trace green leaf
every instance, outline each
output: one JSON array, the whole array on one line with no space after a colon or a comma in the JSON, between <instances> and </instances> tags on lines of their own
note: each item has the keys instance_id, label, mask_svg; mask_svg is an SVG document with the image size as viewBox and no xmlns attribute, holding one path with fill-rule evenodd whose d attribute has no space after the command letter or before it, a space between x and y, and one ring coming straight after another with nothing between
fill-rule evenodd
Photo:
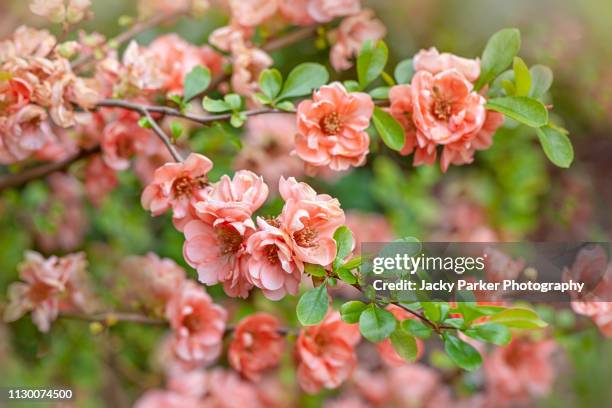
<instances>
[{"instance_id":1,"label":"green leaf","mask_svg":"<svg viewBox=\"0 0 612 408\"><path fill-rule=\"evenodd\" d=\"M405 331L400 327L397 327L395 331L391 334L390 339L394 349L402 358L408 362L412 362L416 359L418 351L417 343L415 338Z\"/></svg>"},{"instance_id":2,"label":"green leaf","mask_svg":"<svg viewBox=\"0 0 612 408\"><path fill-rule=\"evenodd\" d=\"M268 105L272 103L273 102L269 97L264 94L260 92L258 92L253 95L257 101L264 105Z\"/></svg>"},{"instance_id":3,"label":"green leaf","mask_svg":"<svg viewBox=\"0 0 612 408\"><path fill-rule=\"evenodd\" d=\"M373 122L376 129L380 135L384 143L390 148L397 151L401 150L405 141L405 137L404 130L400 123L398 122L387 112L378 107L374 107Z\"/></svg>"},{"instance_id":4,"label":"green leaf","mask_svg":"<svg viewBox=\"0 0 612 408\"><path fill-rule=\"evenodd\" d=\"M514 82L511 81L507 79L502 79L501 84L503 88L507 95L511 96L516 94L516 88Z\"/></svg>"},{"instance_id":5,"label":"green leaf","mask_svg":"<svg viewBox=\"0 0 612 408\"><path fill-rule=\"evenodd\" d=\"M362 258L361 256L357 256L347 261L344 265L343 263L342 268L344 268L348 270L351 270L360 267L362 263Z\"/></svg>"},{"instance_id":6,"label":"green leaf","mask_svg":"<svg viewBox=\"0 0 612 408\"><path fill-rule=\"evenodd\" d=\"M386 45L383 41L379 41L375 44L368 40L363 46L357 60L357 71L360 88L363 89L373 81L379 77L386 64L388 56L388 49Z\"/></svg>"},{"instance_id":7,"label":"green leaf","mask_svg":"<svg viewBox=\"0 0 612 408\"><path fill-rule=\"evenodd\" d=\"M282 85L282 76L280 72L276 69L273 68L264 70L260 75L259 80L259 86L261 90L270 100L274 100L280 92Z\"/></svg>"},{"instance_id":8,"label":"green leaf","mask_svg":"<svg viewBox=\"0 0 612 408\"><path fill-rule=\"evenodd\" d=\"M240 112L233 112L230 118L230 125L235 128L239 128L243 125L247 118L245 114Z\"/></svg>"},{"instance_id":9,"label":"green leaf","mask_svg":"<svg viewBox=\"0 0 612 408\"><path fill-rule=\"evenodd\" d=\"M552 70L548 67L543 65L535 65L530 68L530 72L532 80L531 87L528 96L535 98L541 98L550 88L553 82L553 74Z\"/></svg>"},{"instance_id":10,"label":"green leaf","mask_svg":"<svg viewBox=\"0 0 612 408\"><path fill-rule=\"evenodd\" d=\"M446 303L438 302L421 302L421 306L423 307L424 313L427 318L435 322L439 322L445 318L447 314L450 306Z\"/></svg>"},{"instance_id":11,"label":"green leaf","mask_svg":"<svg viewBox=\"0 0 612 408\"><path fill-rule=\"evenodd\" d=\"M508 117L531 127L540 128L548 123L548 112L546 108L540 101L524 96L509 96L498 98L490 99L485 106L488 109L502 113Z\"/></svg>"},{"instance_id":12,"label":"green leaf","mask_svg":"<svg viewBox=\"0 0 612 408\"><path fill-rule=\"evenodd\" d=\"M398 84L409 84L414 74L414 68L412 59L406 59L397 64L394 73L394 77Z\"/></svg>"},{"instance_id":13,"label":"green leaf","mask_svg":"<svg viewBox=\"0 0 612 408\"><path fill-rule=\"evenodd\" d=\"M138 121L138 125L142 128L146 129L150 129L152 128L152 124L148 118L146 117L141 117Z\"/></svg>"},{"instance_id":14,"label":"green leaf","mask_svg":"<svg viewBox=\"0 0 612 408\"><path fill-rule=\"evenodd\" d=\"M364 310L363 310L359 319L359 326L361 334L368 340L372 342L379 342L389 337L396 328L397 322L394 316L389 311L379 308L375 304L371 304Z\"/></svg>"},{"instance_id":15,"label":"green leaf","mask_svg":"<svg viewBox=\"0 0 612 408\"><path fill-rule=\"evenodd\" d=\"M432 333L432 328L424 324L416 319L410 318L402 321L401 325L404 330L412 335L422 339L426 339L430 337Z\"/></svg>"},{"instance_id":16,"label":"green leaf","mask_svg":"<svg viewBox=\"0 0 612 408\"><path fill-rule=\"evenodd\" d=\"M477 340L488 342L498 345L505 345L509 343L512 337L510 331L507 327L500 324L492 323L486 323L484 324L476 325L464 331L466 335Z\"/></svg>"},{"instance_id":17,"label":"green leaf","mask_svg":"<svg viewBox=\"0 0 612 408\"><path fill-rule=\"evenodd\" d=\"M342 320L346 322L351 324L359 322L360 316L363 311L367 306L366 304L360 301L348 301L341 306L340 311Z\"/></svg>"},{"instance_id":18,"label":"green leaf","mask_svg":"<svg viewBox=\"0 0 612 408\"><path fill-rule=\"evenodd\" d=\"M327 275L326 271L323 266L315 264L307 263L305 263L304 267L306 273L312 276L319 277L324 277Z\"/></svg>"},{"instance_id":19,"label":"green leaf","mask_svg":"<svg viewBox=\"0 0 612 408\"><path fill-rule=\"evenodd\" d=\"M519 29L502 29L490 37L484 50L481 59L481 73L475 85L475 89L479 90L494 79L506 69L510 66L518 52L521 44Z\"/></svg>"},{"instance_id":20,"label":"green leaf","mask_svg":"<svg viewBox=\"0 0 612 408\"><path fill-rule=\"evenodd\" d=\"M283 101L275 105L275 107L281 110L289 112L295 112L296 110L296 108L294 104L290 101Z\"/></svg>"},{"instance_id":21,"label":"green leaf","mask_svg":"<svg viewBox=\"0 0 612 408\"><path fill-rule=\"evenodd\" d=\"M514 60L513 66L515 81L515 96L526 96L530 93L532 78L529 69L523 60L519 57L515 57Z\"/></svg>"},{"instance_id":22,"label":"green leaf","mask_svg":"<svg viewBox=\"0 0 612 408\"><path fill-rule=\"evenodd\" d=\"M320 323L325 317L327 313L329 305L329 299L325 284L323 284L318 287L311 289L303 294L298 303L296 309L297 317L302 325L314 325Z\"/></svg>"},{"instance_id":23,"label":"green leaf","mask_svg":"<svg viewBox=\"0 0 612 408\"><path fill-rule=\"evenodd\" d=\"M360 86L358 82L354 80L348 80L343 83L348 92L355 92L360 90Z\"/></svg>"},{"instance_id":24,"label":"green leaf","mask_svg":"<svg viewBox=\"0 0 612 408\"><path fill-rule=\"evenodd\" d=\"M493 315L489 319L489 323L497 323L512 328L532 329L537 328L542 328L548 325L547 323L541 320L535 312L529 309L519 308L510 308Z\"/></svg>"},{"instance_id":25,"label":"green leaf","mask_svg":"<svg viewBox=\"0 0 612 408\"><path fill-rule=\"evenodd\" d=\"M179 138L182 134L184 129L182 124L181 123L176 121L172 121L170 124L171 133L172 135L172 139L175 140Z\"/></svg>"},{"instance_id":26,"label":"green leaf","mask_svg":"<svg viewBox=\"0 0 612 408\"><path fill-rule=\"evenodd\" d=\"M357 283L357 278L352 274L350 270L344 267L339 267L336 272L339 278L343 281L351 285Z\"/></svg>"},{"instance_id":27,"label":"green leaf","mask_svg":"<svg viewBox=\"0 0 612 408\"><path fill-rule=\"evenodd\" d=\"M454 363L465 370L472 371L478 368L482 363L482 358L479 352L474 347L455 336L450 334L444 334L444 347L446 352Z\"/></svg>"},{"instance_id":28,"label":"green leaf","mask_svg":"<svg viewBox=\"0 0 612 408\"><path fill-rule=\"evenodd\" d=\"M240 110L242 106L242 99L240 95L234 93L230 93L230 94L225 95L224 100L232 110Z\"/></svg>"},{"instance_id":29,"label":"green leaf","mask_svg":"<svg viewBox=\"0 0 612 408\"><path fill-rule=\"evenodd\" d=\"M184 83L184 101L187 102L206 90L210 83L211 79L211 75L209 69L203 66L199 65L194 67L192 71L185 76Z\"/></svg>"},{"instance_id":30,"label":"green leaf","mask_svg":"<svg viewBox=\"0 0 612 408\"><path fill-rule=\"evenodd\" d=\"M311 94L312 90L318 88L327 83L329 78L329 74L325 67L320 64L307 62L299 65L290 72L286 80L281 93L277 99L283 99Z\"/></svg>"},{"instance_id":31,"label":"green leaf","mask_svg":"<svg viewBox=\"0 0 612 408\"><path fill-rule=\"evenodd\" d=\"M347 227L343 225L338 228L334 233L333 237L335 241L337 246L337 250L336 261L339 261L337 266L352 252L354 243L353 236L351 230Z\"/></svg>"},{"instance_id":32,"label":"green leaf","mask_svg":"<svg viewBox=\"0 0 612 408\"><path fill-rule=\"evenodd\" d=\"M370 91L369 90L369 94L372 98L377 99L384 100L389 98L389 92L390 88L386 86L382 87L378 87Z\"/></svg>"},{"instance_id":33,"label":"green leaf","mask_svg":"<svg viewBox=\"0 0 612 408\"><path fill-rule=\"evenodd\" d=\"M542 147L546 155L552 163L559 167L566 168L570 167L574 157L573 147L570 140L567 135L552 127L548 126L544 126L536 130Z\"/></svg>"},{"instance_id":34,"label":"green leaf","mask_svg":"<svg viewBox=\"0 0 612 408\"><path fill-rule=\"evenodd\" d=\"M208 96L203 99L203 108L207 111L213 113L217 113L226 112L232 110L231 106L226 102L222 100L218 100L209 98Z\"/></svg>"}]
</instances>

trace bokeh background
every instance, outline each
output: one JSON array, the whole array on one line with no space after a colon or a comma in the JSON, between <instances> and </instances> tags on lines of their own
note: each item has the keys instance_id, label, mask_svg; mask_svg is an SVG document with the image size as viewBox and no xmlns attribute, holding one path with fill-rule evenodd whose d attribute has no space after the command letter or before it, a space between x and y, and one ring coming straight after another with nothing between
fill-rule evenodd
<instances>
[{"instance_id":1,"label":"bokeh background","mask_svg":"<svg viewBox=\"0 0 612 408\"><path fill-rule=\"evenodd\" d=\"M387 24L387 40L391 51L390 66L429 46L468 57L479 56L489 35L503 27L518 27L522 34L521 55L528 64L547 64L556 76L551 94L556 120L569 130L577 157L569 170L555 168L545 157L533 132L526 128L502 128L496 135L492 149L477 153L474 165L453 167L443 176L436 167L413 168L407 159L382 151L372 153L366 166L339 177L310 180L318 190L335 195L350 214L384 217L396 236L413 236L423 240L477 240L482 237L510 241L610 241L612 237L612 90L612 3L608 0L374 0L365 2ZM152 251L175 260L194 276L181 257L182 236L172 228L169 218L152 219L139 205L141 184L131 172L123 172L120 187L98 209L86 204L77 211L60 202L50 204L50 183L38 180L19 191L4 192L0 197L0 304L4 301L7 285L17 278L16 268L26 248L57 254L80 249L87 253L98 297L109 305L121 306L117 263L125 256ZM78 407L127 406L146 388L158 386L163 380L152 355L164 333L163 329L122 324L99 336L92 333L86 323L59 320L48 335L40 334L27 317L9 325L0 322L0 385L29 385L68 384L76 390ZM580 321L566 309L540 305L544 317L554 324L554 336L564 351L558 356L558 375L551 395L533 403L539 406L604 406L612 402L612 342L607 342L589 322ZM238 152L239 132L230 136L216 129L200 129L192 136L196 147L215 161L215 176L232 171L232 161ZM202 45L211 31L228 21L222 9L197 20L184 19L174 26L156 28L137 37L144 44L161 33L173 31L192 42ZM121 31L118 21L122 15L136 15L136 2L121 0L92 1L96 18L83 26L111 37ZM45 22L29 13L26 0L2 0L0 7L0 37L4 38L21 24L40 26ZM309 40L273 54L277 66L285 73L300 60L325 61L327 54ZM260 309L284 313L286 321L294 322L292 299L274 306L259 297L244 305L228 304L238 317ZM73 248L58 247L67 211L68 225L81 237ZM322 398L300 397L305 406L319 406ZM279 200L271 198L266 211L279 207ZM291 368L280 374L291 384ZM349 71L338 79L355 76ZM428 357L436 365L434 353Z\"/></svg>"}]
</instances>

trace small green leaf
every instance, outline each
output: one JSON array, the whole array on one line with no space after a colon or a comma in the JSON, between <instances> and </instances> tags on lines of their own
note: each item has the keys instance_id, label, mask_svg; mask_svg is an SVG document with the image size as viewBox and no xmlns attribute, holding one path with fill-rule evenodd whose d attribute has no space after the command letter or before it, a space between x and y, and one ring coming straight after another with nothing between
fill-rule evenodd
<instances>
[{"instance_id":1,"label":"small green leaf","mask_svg":"<svg viewBox=\"0 0 612 408\"><path fill-rule=\"evenodd\" d=\"M339 278L343 281L351 285L357 283L357 278L352 274L350 270L345 268L346 267L339 267L336 272Z\"/></svg>"},{"instance_id":2,"label":"small green leaf","mask_svg":"<svg viewBox=\"0 0 612 408\"><path fill-rule=\"evenodd\" d=\"M138 125L142 128L146 129L150 129L152 128L152 124L148 118L146 117L141 117L138 121Z\"/></svg>"},{"instance_id":3,"label":"small green leaf","mask_svg":"<svg viewBox=\"0 0 612 408\"><path fill-rule=\"evenodd\" d=\"M418 353L418 349L416 339L408 333L399 326L395 330L390 336L390 339L394 349L402 358L408 362L414 362L416 358Z\"/></svg>"},{"instance_id":4,"label":"small green leaf","mask_svg":"<svg viewBox=\"0 0 612 408\"><path fill-rule=\"evenodd\" d=\"M240 112L233 112L230 118L230 125L235 128L239 128L243 125L247 118L245 114Z\"/></svg>"},{"instance_id":5,"label":"small green leaf","mask_svg":"<svg viewBox=\"0 0 612 408\"><path fill-rule=\"evenodd\" d=\"M318 88L327 83L329 76L327 69L321 64L307 62L299 65L290 72L286 80L281 93L277 99L283 99L311 94L312 90Z\"/></svg>"},{"instance_id":6,"label":"small green leaf","mask_svg":"<svg viewBox=\"0 0 612 408\"><path fill-rule=\"evenodd\" d=\"M184 129L182 124L181 123L176 121L171 121L170 126L172 137L173 140L177 140L182 134Z\"/></svg>"},{"instance_id":7,"label":"small green leaf","mask_svg":"<svg viewBox=\"0 0 612 408\"><path fill-rule=\"evenodd\" d=\"M532 80L531 88L529 92L528 96L535 98L541 98L550 88L553 82L553 74L552 70L548 67L543 65L535 65L530 68L530 72Z\"/></svg>"},{"instance_id":8,"label":"small green leaf","mask_svg":"<svg viewBox=\"0 0 612 408\"><path fill-rule=\"evenodd\" d=\"M259 86L261 90L270 100L274 100L280 92L282 85L282 76L280 72L276 69L273 68L264 70L260 75L259 80Z\"/></svg>"},{"instance_id":9,"label":"small green leaf","mask_svg":"<svg viewBox=\"0 0 612 408\"><path fill-rule=\"evenodd\" d=\"M398 84L408 84L410 83L415 71L414 72L413 59L406 59L397 64L394 73L394 77Z\"/></svg>"},{"instance_id":10,"label":"small green leaf","mask_svg":"<svg viewBox=\"0 0 612 408\"><path fill-rule=\"evenodd\" d=\"M425 316L430 320L436 322L440 322L438 321L442 320L442 315L439 303L435 302L421 302L421 305L423 308Z\"/></svg>"},{"instance_id":11,"label":"small green leaf","mask_svg":"<svg viewBox=\"0 0 612 408\"><path fill-rule=\"evenodd\" d=\"M529 309L519 308L509 308L491 316L489 319L489 323L497 323L512 328L519 328L528 329L541 328L547 326L547 323L541 320L535 312Z\"/></svg>"},{"instance_id":12,"label":"small green leaf","mask_svg":"<svg viewBox=\"0 0 612 408\"><path fill-rule=\"evenodd\" d=\"M484 50L481 59L481 73L475 85L475 89L479 90L494 79L506 69L510 66L518 52L521 44L519 29L502 29L490 37Z\"/></svg>"},{"instance_id":13,"label":"small green leaf","mask_svg":"<svg viewBox=\"0 0 612 408\"><path fill-rule=\"evenodd\" d=\"M382 71L380 75L381 75L381 77L386 84L387 86L391 87L397 85L393 77L384 71Z\"/></svg>"},{"instance_id":14,"label":"small green leaf","mask_svg":"<svg viewBox=\"0 0 612 408\"><path fill-rule=\"evenodd\" d=\"M390 88L385 86L386 87L378 87L370 91L369 92L370 96L375 99L377 99L384 100L389 98L389 92Z\"/></svg>"},{"instance_id":15,"label":"small green leaf","mask_svg":"<svg viewBox=\"0 0 612 408\"><path fill-rule=\"evenodd\" d=\"M378 107L374 107L373 122L376 129L380 135L384 143L390 148L397 151L401 150L405 141L405 135L404 130L400 123L398 122L387 112Z\"/></svg>"},{"instance_id":16,"label":"small green leaf","mask_svg":"<svg viewBox=\"0 0 612 408\"><path fill-rule=\"evenodd\" d=\"M537 132L540 142L545 153L549 160L557 166L564 168L570 167L574 157L573 147L570 140L567 135L552 127L548 126L545 126L537 129Z\"/></svg>"},{"instance_id":17,"label":"small green leaf","mask_svg":"<svg viewBox=\"0 0 612 408\"><path fill-rule=\"evenodd\" d=\"M298 302L296 309L297 317L302 325L314 325L320 323L325 317L327 313L329 305L329 299L325 284L323 284L318 287L311 289L304 293Z\"/></svg>"},{"instance_id":18,"label":"small green leaf","mask_svg":"<svg viewBox=\"0 0 612 408\"><path fill-rule=\"evenodd\" d=\"M507 79L502 79L501 84L503 88L507 95L512 96L516 94L516 90L514 82L511 81Z\"/></svg>"},{"instance_id":19,"label":"small green leaf","mask_svg":"<svg viewBox=\"0 0 612 408\"><path fill-rule=\"evenodd\" d=\"M360 87L358 82L354 80L348 80L343 83L348 92L356 92L360 90Z\"/></svg>"},{"instance_id":20,"label":"small green leaf","mask_svg":"<svg viewBox=\"0 0 612 408\"><path fill-rule=\"evenodd\" d=\"M388 54L388 49L386 45L383 41L379 41L375 44L368 40L363 46L357 60L357 70L360 87L362 89L379 77L387 62Z\"/></svg>"},{"instance_id":21,"label":"small green leaf","mask_svg":"<svg viewBox=\"0 0 612 408\"><path fill-rule=\"evenodd\" d=\"M523 60L519 56L514 58L513 68L515 80L515 89L516 87L515 96L526 96L530 93L531 85L532 81L531 76L529 69Z\"/></svg>"},{"instance_id":22,"label":"small green leaf","mask_svg":"<svg viewBox=\"0 0 612 408\"><path fill-rule=\"evenodd\" d=\"M351 230L347 227L343 225L338 228L334 233L333 237L335 241L337 246L337 250L336 261L339 261L338 265L352 252L354 243L353 236Z\"/></svg>"},{"instance_id":23,"label":"small green leaf","mask_svg":"<svg viewBox=\"0 0 612 408\"><path fill-rule=\"evenodd\" d=\"M477 340L493 343L494 344L503 346L509 343L512 337L510 331L507 327L500 324L491 323L482 324L476 325L464 331L466 335Z\"/></svg>"},{"instance_id":24,"label":"small green leaf","mask_svg":"<svg viewBox=\"0 0 612 408\"><path fill-rule=\"evenodd\" d=\"M194 67L192 71L185 76L184 83L184 101L187 102L206 90L210 83L211 79L211 75L209 69L203 66L199 65Z\"/></svg>"},{"instance_id":25,"label":"small green leaf","mask_svg":"<svg viewBox=\"0 0 612 408\"><path fill-rule=\"evenodd\" d=\"M360 316L362 312L367 306L366 304L360 301L348 301L341 306L340 311L342 320L346 322L351 324L359 322Z\"/></svg>"},{"instance_id":26,"label":"small green leaf","mask_svg":"<svg viewBox=\"0 0 612 408\"><path fill-rule=\"evenodd\" d=\"M207 111L213 113L217 113L226 112L231 110L231 106L223 100L218 100L209 98L208 96L203 99L203 108Z\"/></svg>"},{"instance_id":27,"label":"small green leaf","mask_svg":"<svg viewBox=\"0 0 612 408\"><path fill-rule=\"evenodd\" d=\"M343 268L350 270L360 267L362 263L362 257L360 256L356 256L342 265L342 269Z\"/></svg>"},{"instance_id":28,"label":"small green leaf","mask_svg":"<svg viewBox=\"0 0 612 408\"><path fill-rule=\"evenodd\" d=\"M255 99L257 99L257 101L264 105L268 105L272 103L273 102L269 97L262 93L259 92L254 94Z\"/></svg>"},{"instance_id":29,"label":"small green leaf","mask_svg":"<svg viewBox=\"0 0 612 408\"><path fill-rule=\"evenodd\" d=\"M319 277L324 277L327 275L326 271L323 266L315 264L307 263L304 264L305 272L308 274L312 276Z\"/></svg>"},{"instance_id":30,"label":"small green leaf","mask_svg":"<svg viewBox=\"0 0 612 408\"><path fill-rule=\"evenodd\" d=\"M294 104L290 101L283 101L275 105L275 107L281 110L289 112L295 112L296 110L296 108Z\"/></svg>"},{"instance_id":31,"label":"small green leaf","mask_svg":"<svg viewBox=\"0 0 612 408\"><path fill-rule=\"evenodd\" d=\"M479 352L474 347L455 336L450 334L444 334L444 347L446 352L454 363L465 370L472 371L478 368L482 363L482 358Z\"/></svg>"},{"instance_id":32,"label":"small green leaf","mask_svg":"<svg viewBox=\"0 0 612 408\"><path fill-rule=\"evenodd\" d=\"M538 128L548 123L548 112L546 108L540 101L524 96L510 96L505 97L490 99L485 106L488 109L499 112L514 120L532 127Z\"/></svg>"},{"instance_id":33,"label":"small green leaf","mask_svg":"<svg viewBox=\"0 0 612 408\"><path fill-rule=\"evenodd\" d=\"M240 95L234 93L230 93L230 94L225 95L224 100L232 110L240 110L242 106L242 99Z\"/></svg>"},{"instance_id":34,"label":"small green leaf","mask_svg":"<svg viewBox=\"0 0 612 408\"><path fill-rule=\"evenodd\" d=\"M372 342L379 342L389 337L393 332L397 326L397 322L394 316L389 311L379 308L374 304L370 304L366 309L362 311L359 321L359 326L361 334L368 340Z\"/></svg>"},{"instance_id":35,"label":"small green leaf","mask_svg":"<svg viewBox=\"0 0 612 408\"><path fill-rule=\"evenodd\" d=\"M424 324L416 319L410 318L402 321L401 325L404 330L412 335L422 339L426 339L430 337L432 333L432 328Z\"/></svg>"}]
</instances>

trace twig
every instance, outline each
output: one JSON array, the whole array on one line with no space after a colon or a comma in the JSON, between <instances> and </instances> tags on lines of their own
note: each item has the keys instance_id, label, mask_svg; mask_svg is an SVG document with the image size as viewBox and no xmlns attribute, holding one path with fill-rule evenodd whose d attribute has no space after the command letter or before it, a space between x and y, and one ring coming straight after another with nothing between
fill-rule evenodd
<instances>
[{"instance_id":1,"label":"twig","mask_svg":"<svg viewBox=\"0 0 612 408\"><path fill-rule=\"evenodd\" d=\"M267 52L273 52L293 44L310 37L316 33L320 25L314 25L297 30L296 30L276 39L270 41L262 46L262 49Z\"/></svg>"},{"instance_id":2,"label":"twig","mask_svg":"<svg viewBox=\"0 0 612 408\"><path fill-rule=\"evenodd\" d=\"M10 188L17 188L22 186L34 179L42 178L54 172L59 171L82 159L97 153L100 151L100 147L98 146L94 148L82 150L70 157L61 161L50 163L27 169L21 172L0 177L0 191Z\"/></svg>"},{"instance_id":3,"label":"twig","mask_svg":"<svg viewBox=\"0 0 612 408\"><path fill-rule=\"evenodd\" d=\"M175 147L168 137L158 124L152 117L149 111L145 107L140 111L147 119L151 125L153 130L162 141L165 145L171 154L174 159L178 162L182 162L183 158L181 154L177 151Z\"/></svg>"}]
</instances>

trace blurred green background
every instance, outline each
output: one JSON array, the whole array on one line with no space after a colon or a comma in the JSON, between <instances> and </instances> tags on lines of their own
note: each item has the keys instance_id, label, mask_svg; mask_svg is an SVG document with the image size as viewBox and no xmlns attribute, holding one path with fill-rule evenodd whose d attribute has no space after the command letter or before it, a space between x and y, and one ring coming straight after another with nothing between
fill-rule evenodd
<instances>
[{"instance_id":1,"label":"blurred green background","mask_svg":"<svg viewBox=\"0 0 612 408\"><path fill-rule=\"evenodd\" d=\"M520 54L529 65L540 63L552 67L555 77L551 99L558 122L568 129L577 156L570 170L556 169L545 157L533 132L525 128L502 128L495 136L493 148L476 154L475 164L451 168L445 176L436 168L413 168L409 160L381 150L371 155L366 166L334 181L311 180L317 189L339 198L344 208L385 215L398 236L414 236L424 240L443 236L466 240L470 232L457 223L457 211L465 210L500 240L610 241L612 236L612 45L612 2L608 0L461 0L378 0L363 2L374 9L388 28L387 42L391 51L390 66L430 45L465 57L479 56L490 34L510 25L521 29L523 46ZM0 324L0 385L25 385L68 384L77 390L79 407L126 406L146 388L159 386L164 378L153 368L151 353L165 333L161 329L120 324L109 334L94 337L85 323L59 320L48 335L41 335L26 317L11 325ZM123 172L119 187L99 210L89 205L86 238L80 249L86 251L99 297L110 305L120 307L112 287L117 263L123 256L153 251L185 265L181 255L182 236L172 228L169 218L152 219L139 205L141 185L131 172ZM543 406L603 406L612 401L612 346L591 326L575 334L574 322L551 308L543 308L546 319L557 323L554 335L566 350L553 394L537 403ZM26 249L38 249L34 239L37 229L54 229L53 215L39 210L47 199L48 185L40 180L19 191L5 192L0 198L0 302L4 301L7 285L17 278L16 266ZM210 31L228 21L223 12L216 10L197 20L182 19L176 26L159 28L143 34L137 39L145 44L160 33L172 31L197 44L204 43ZM215 160L215 176L231 171L231 160L238 150L223 132L202 129L193 136L195 147ZM116 23L121 15L136 15L136 3L123 0L92 1L96 18L83 26L111 37L122 30ZM3 0L0 4L0 37L6 37L20 24L40 26L43 22L29 13L26 0ZM326 61L327 53L314 47L312 40L272 54L280 69L286 71L302 60ZM272 306L258 298L243 306L238 314ZM292 321L292 299L282 303L286 320ZM267 209L278 208L279 201L271 198ZM335 78L347 78L355 75L349 72Z\"/></svg>"}]
</instances>

